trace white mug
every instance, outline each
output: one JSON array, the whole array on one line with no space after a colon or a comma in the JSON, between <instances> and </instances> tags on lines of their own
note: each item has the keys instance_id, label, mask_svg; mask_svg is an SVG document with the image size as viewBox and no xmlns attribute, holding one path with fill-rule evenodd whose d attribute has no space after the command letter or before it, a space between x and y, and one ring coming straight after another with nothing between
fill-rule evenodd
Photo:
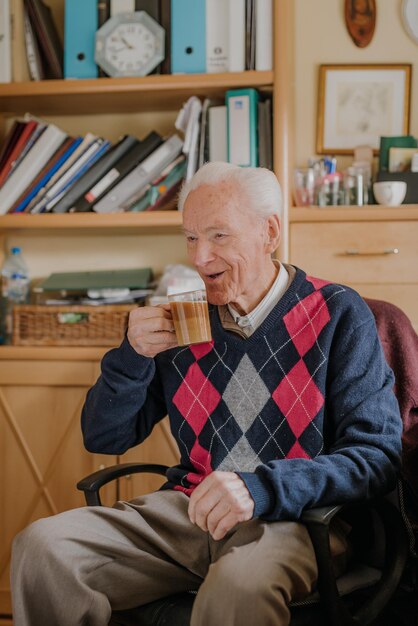
<instances>
[{"instance_id":1,"label":"white mug","mask_svg":"<svg viewBox=\"0 0 418 626\"><path fill-rule=\"evenodd\" d=\"M382 205L393 206L397 206L401 204L405 197L407 188L406 182L402 181L382 181L373 183L373 188L374 196L377 202Z\"/></svg>"}]
</instances>

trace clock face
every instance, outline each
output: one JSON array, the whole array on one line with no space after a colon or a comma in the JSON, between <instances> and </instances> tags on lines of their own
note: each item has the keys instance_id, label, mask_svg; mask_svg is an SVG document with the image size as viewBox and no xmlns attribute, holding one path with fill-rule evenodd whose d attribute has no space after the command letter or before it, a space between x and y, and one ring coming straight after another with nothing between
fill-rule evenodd
<instances>
[{"instance_id":1,"label":"clock face","mask_svg":"<svg viewBox=\"0 0 418 626\"><path fill-rule=\"evenodd\" d=\"M144 76L151 72L164 58L164 29L144 11L132 13L120 13L109 19L99 30L96 34L96 48L95 59L97 64L110 76Z\"/></svg>"}]
</instances>

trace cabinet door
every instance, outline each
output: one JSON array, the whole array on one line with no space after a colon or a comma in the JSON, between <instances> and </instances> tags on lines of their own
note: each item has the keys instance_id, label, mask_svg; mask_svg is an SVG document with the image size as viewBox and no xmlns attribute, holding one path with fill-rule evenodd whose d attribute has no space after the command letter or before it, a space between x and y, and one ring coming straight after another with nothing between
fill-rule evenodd
<instances>
[{"instance_id":1,"label":"cabinet door","mask_svg":"<svg viewBox=\"0 0 418 626\"><path fill-rule=\"evenodd\" d=\"M162 422L158 423L154 428L150 436L140 445L127 451L124 455L119 457L121 463L135 462L156 463L171 466L179 463L179 450L169 428L168 418L165 418ZM120 479L118 498L122 500L130 500L136 497L156 490L165 482L165 478L161 476L149 474L134 474Z\"/></svg>"},{"instance_id":2,"label":"cabinet door","mask_svg":"<svg viewBox=\"0 0 418 626\"><path fill-rule=\"evenodd\" d=\"M76 483L84 476L104 466L116 463L116 458L89 454L84 448L80 428L80 414L86 392L94 381L97 370L94 362L60 361L0 361L0 478L0 527L1 531L0 558L0 614L11 613L9 587L9 565L12 539L16 534L34 520L85 504L83 494L76 489ZM103 498L106 503L114 502L116 493L116 485L111 485Z\"/></svg>"}]
</instances>

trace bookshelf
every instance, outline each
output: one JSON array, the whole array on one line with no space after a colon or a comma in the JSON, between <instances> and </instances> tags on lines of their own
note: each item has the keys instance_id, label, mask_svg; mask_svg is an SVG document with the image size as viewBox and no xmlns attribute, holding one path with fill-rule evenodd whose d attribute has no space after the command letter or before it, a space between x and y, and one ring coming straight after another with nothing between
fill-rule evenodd
<instances>
[{"instance_id":1,"label":"bookshelf","mask_svg":"<svg viewBox=\"0 0 418 626\"><path fill-rule=\"evenodd\" d=\"M11 615L9 576L10 543L16 532L35 518L83 504L82 498L73 488L79 477L120 459L89 454L83 450L79 426L79 415L86 391L98 376L100 359L105 348L77 348L0 346L0 371L2 382L0 393L0 435L8 451L5 483L1 485L0 522L4 532L4 541L0 551L0 617ZM74 134L90 131L114 140L123 133L129 132L142 137L152 130L165 134L172 131L176 114L185 100L192 95L224 98L225 90L242 87L253 87L273 93L273 145L274 169L282 186L284 201L280 258L288 259L288 214L291 192L293 126L293 58L294 0L274 0L274 71L191 75L152 75L141 78L103 78L92 80L58 80L5 84L0 84L0 141L14 118L28 111L40 116ZM45 276L52 271L117 268L146 264L160 271L166 263L187 262L183 237L180 233L181 214L174 211L141 213L38 215L25 214L0 216L0 264L6 247L21 244L33 278ZM151 442L132 452L136 459L172 463L175 456L163 424L154 429ZM64 0L48 0L58 26L62 30ZM119 486L124 494L127 486L123 483Z\"/></svg>"}]
</instances>

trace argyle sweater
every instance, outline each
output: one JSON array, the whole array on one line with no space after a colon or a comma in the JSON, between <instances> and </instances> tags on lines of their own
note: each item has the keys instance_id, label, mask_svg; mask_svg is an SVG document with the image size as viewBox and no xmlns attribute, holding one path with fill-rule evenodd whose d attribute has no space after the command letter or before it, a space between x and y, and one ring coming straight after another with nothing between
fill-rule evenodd
<instances>
[{"instance_id":1,"label":"argyle sweater","mask_svg":"<svg viewBox=\"0 0 418 626\"><path fill-rule=\"evenodd\" d=\"M400 460L402 426L397 402L393 393L393 375L384 358L372 313L358 294L349 288L310 277L298 268L291 285L260 327L246 340L222 327L216 306L210 308L213 342L171 349L157 355L154 359L138 355L125 338L121 346L107 353L103 359L101 377L88 393L82 414L82 427L86 449L98 453L121 454L147 437L155 424L168 413L172 432L180 450L180 464L168 470L166 487L189 493L213 470L236 471L244 481L255 502L254 516L269 520L298 519L304 508L345 502L371 496L391 488L394 484Z\"/></svg>"}]
</instances>

